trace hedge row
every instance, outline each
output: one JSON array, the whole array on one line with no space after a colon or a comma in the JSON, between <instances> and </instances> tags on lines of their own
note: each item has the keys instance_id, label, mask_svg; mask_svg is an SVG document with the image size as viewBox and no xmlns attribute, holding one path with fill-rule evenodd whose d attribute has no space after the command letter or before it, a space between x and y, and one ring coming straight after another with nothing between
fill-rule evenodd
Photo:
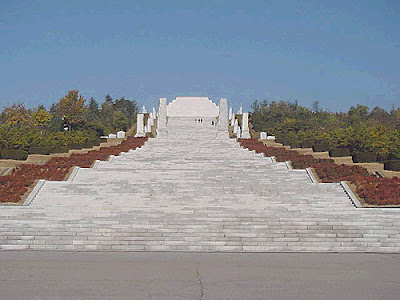
<instances>
[{"instance_id":1,"label":"hedge row","mask_svg":"<svg viewBox=\"0 0 400 300\"><path fill-rule=\"evenodd\" d=\"M364 168L359 166L339 165L330 159L317 159L310 155L303 155L295 151L283 148L269 147L258 141L253 139L240 139L240 144L244 147L259 153L264 153L265 156L275 156L278 161L291 161L294 168L303 169L309 167L314 168L322 182L331 182L348 181L352 183L356 186L356 191L359 196L364 199L365 203L376 205L400 205L400 179L396 177L392 178L379 178L369 175L368 171ZM394 164L398 169L400 166L396 161Z\"/></svg>"},{"instance_id":2,"label":"hedge row","mask_svg":"<svg viewBox=\"0 0 400 300\"><path fill-rule=\"evenodd\" d=\"M28 151L20 150L14 150L4 149L0 151L0 158L5 159L26 160L29 154L33 154L48 155L54 153L66 153L70 150L79 150L85 148L92 148L99 145L107 140L105 139L96 138L96 139L91 140L84 143L72 143L65 146L47 146L49 147L44 146L40 147L41 146L35 146L31 147Z\"/></svg>"},{"instance_id":3,"label":"hedge row","mask_svg":"<svg viewBox=\"0 0 400 300\"><path fill-rule=\"evenodd\" d=\"M291 149L296 148L312 148L314 152L329 152L329 157L339 157L352 156L353 163L360 163L375 162L380 161L380 157L376 153L371 151L365 152L357 152L353 151L349 148L332 148L332 146L328 144L316 144L309 141L301 143L295 142L291 142L286 140L280 139L276 141L281 143L285 146L290 146ZM399 171L397 163L393 162L385 164L385 170ZM399 157L391 153L388 157L390 161L400 161Z\"/></svg>"}]
</instances>

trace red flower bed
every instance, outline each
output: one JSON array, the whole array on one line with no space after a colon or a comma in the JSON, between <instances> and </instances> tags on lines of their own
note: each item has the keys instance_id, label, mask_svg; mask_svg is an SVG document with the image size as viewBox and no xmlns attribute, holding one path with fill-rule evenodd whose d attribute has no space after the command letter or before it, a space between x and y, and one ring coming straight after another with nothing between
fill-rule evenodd
<instances>
[{"instance_id":1,"label":"red flower bed","mask_svg":"<svg viewBox=\"0 0 400 300\"><path fill-rule=\"evenodd\" d=\"M148 138L129 138L118 145L91 151L87 153L75 153L67 157L55 157L43 165L26 164L18 166L11 175L4 176L0 176L0 202L16 202L20 201L22 196L28 191L28 187L32 185L37 180L41 179L57 181L63 180L73 166L84 167L89 168L95 160L107 160L110 155L116 155L142 146Z\"/></svg>"},{"instance_id":2,"label":"red flower bed","mask_svg":"<svg viewBox=\"0 0 400 300\"><path fill-rule=\"evenodd\" d=\"M269 147L255 139L240 139L239 141L242 147L254 150L258 153L264 153L265 156L275 156L277 161L291 161L294 168L299 169L310 167L314 168L319 177L322 181L327 183L343 181L349 181L355 185L357 194L368 204L377 205L400 205L400 179L396 177L394 178L379 178L369 175L368 171L364 168L359 166L339 165L330 159L317 159L310 155L303 155L293 150L288 150L284 148Z\"/></svg>"}]
</instances>

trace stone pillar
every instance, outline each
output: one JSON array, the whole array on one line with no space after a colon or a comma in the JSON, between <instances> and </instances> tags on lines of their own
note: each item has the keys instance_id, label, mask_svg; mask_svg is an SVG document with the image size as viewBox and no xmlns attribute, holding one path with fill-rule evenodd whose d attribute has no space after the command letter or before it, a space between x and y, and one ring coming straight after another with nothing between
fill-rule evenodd
<instances>
[{"instance_id":1,"label":"stone pillar","mask_svg":"<svg viewBox=\"0 0 400 300\"><path fill-rule=\"evenodd\" d=\"M160 98L159 102L159 106L157 124L157 138L166 138L167 136L167 98Z\"/></svg>"},{"instance_id":2,"label":"stone pillar","mask_svg":"<svg viewBox=\"0 0 400 300\"><path fill-rule=\"evenodd\" d=\"M157 113L156 115L156 111L154 107L152 109L153 117L155 120Z\"/></svg>"},{"instance_id":3,"label":"stone pillar","mask_svg":"<svg viewBox=\"0 0 400 300\"><path fill-rule=\"evenodd\" d=\"M250 136L248 122L248 113L243 113L242 116L242 131L241 138L245 139L249 139L251 138Z\"/></svg>"},{"instance_id":4,"label":"stone pillar","mask_svg":"<svg viewBox=\"0 0 400 300\"><path fill-rule=\"evenodd\" d=\"M144 137L146 136L144 126L144 114L140 114L142 113L138 114L137 115L137 131L135 136L133 137Z\"/></svg>"},{"instance_id":5,"label":"stone pillar","mask_svg":"<svg viewBox=\"0 0 400 300\"><path fill-rule=\"evenodd\" d=\"M222 98L220 99L219 110L219 116L218 125L217 138L227 139L229 138L228 125L228 107L227 100L226 98Z\"/></svg>"},{"instance_id":6,"label":"stone pillar","mask_svg":"<svg viewBox=\"0 0 400 300\"><path fill-rule=\"evenodd\" d=\"M238 125L237 130L237 131L236 135L238 139L241 138L241 129Z\"/></svg>"},{"instance_id":7,"label":"stone pillar","mask_svg":"<svg viewBox=\"0 0 400 300\"><path fill-rule=\"evenodd\" d=\"M235 121L236 119L234 114L233 113L230 125L231 126L233 127L235 125Z\"/></svg>"},{"instance_id":8,"label":"stone pillar","mask_svg":"<svg viewBox=\"0 0 400 300\"><path fill-rule=\"evenodd\" d=\"M236 134L237 134L238 126L239 128L238 124L238 120L236 119L235 119L234 124L233 133Z\"/></svg>"},{"instance_id":9,"label":"stone pillar","mask_svg":"<svg viewBox=\"0 0 400 300\"><path fill-rule=\"evenodd\" d=\"M229 111L229 116L228 120L232 120L233 116L232 106L231 108L230 106Z\"/></svg>"},{"instance_id":10,"label":"stone pillar","mask_svg":"<svg viewBox=\"0 0 400 300\"><path fill-rule=\"evenodd\" d=\"M142 111L143 115L144 114L148 113L146 108L143 104Z\"/></svg>"},{"instance_id":11,"label":"stone pillar","mask_svg":"<svg viewBox=\"0 0 400 300\"><path fill-rule=\"evenodd\" d=\"M154 120L153 113L151 112L148 119L148 123L152 126L154 125Z\"/></svg>"},{"instance_id":12,"label":"stone pillar","mask_svg":"<svg viewBox=\"0 0 400 300\"><path fill-rule=\"evenodd\" d=\"M243 109L241 106L237 113L238 115L242 115L243 113Z\"/></svg>"},{"instance_id":13,"label":"stone pillar","mask_svg":"<svg viewBox=\"0 0 400 300\"><path fill-rule=\"evenodd\" d=\"M148 118L146 128L146 133L150 133L152 131L151 128L152 130L152 125L150 121L151 121L151 118Z\"/></svg>"}]
</instances>

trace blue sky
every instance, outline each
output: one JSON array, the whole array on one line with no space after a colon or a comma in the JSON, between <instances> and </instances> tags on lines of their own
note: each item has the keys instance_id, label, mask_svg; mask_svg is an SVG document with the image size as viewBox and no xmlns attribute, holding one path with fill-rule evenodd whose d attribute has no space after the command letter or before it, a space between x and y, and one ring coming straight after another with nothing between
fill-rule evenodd
<instances>
[{"instance_id":1,"label":"blue sky","mask_svg":"<svg viewBox=\"0 0 400 300\"><path fill-rule=\"evenodd\" d=\"M122 1L48 0L36 1L0 0L0 103L1 107L22 101L29 107L56 102L71 89L79 89L85 97L103 101L105 94L110 93L114 98L125 97L150 107L156 104L159 97L167 97L170 101L177 96L207 96L216 101L222 97L227 97L230 104L237 108L242 104L247 111L254 100L298 100L301 105L310 107L314 101L319 101L322 107L334 111L343 111L358 103L373 107L378 105L387 109L400 106L400 1L339 1L260 1L256 0L242 1L140 0Z\"/></svg>"}]
</instances>

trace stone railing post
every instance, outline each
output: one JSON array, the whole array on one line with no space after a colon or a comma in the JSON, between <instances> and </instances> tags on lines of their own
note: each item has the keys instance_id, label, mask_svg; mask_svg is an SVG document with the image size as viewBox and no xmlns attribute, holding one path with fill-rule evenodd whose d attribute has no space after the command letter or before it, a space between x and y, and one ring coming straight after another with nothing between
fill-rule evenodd
<instances>
[{"instance_id":1,"label":"stone railing post","mask_svg":"<svg viewBox=\"0 0 400 300\"><path fill-rule=\"evenodd\" d=\"M228 105L227 100L226 98L222 98L220 99L219 112L218 127L217 134L217 138L223 138L221 139L229 138L228 125Z\"/></svg>"},{"instance_id":2,"label":"stone railing post","mask_svg":"<svg viewBox=\"0 0 400 300\"><path fill-rule=\"evenodd\" d=\"M243 113L242 118L242 127L241 138L245 139L249 139L252 137L250 137L248 121L248 113Z\"/></svg>"},{"instance_id":3,"label":"stone railing post","mask_svg":"<svg viewBox=\"0 0 400 300\"><path fill-rule=\"evenodd\" d=\"M167 136L167 98L160 98L159 102L159 106L157 122L157 138L166 138Z\"/></svg>"},{"instance_id":4,"label":"stone railing post","mask_svg":"<svg viewBox=\"0 0 400 300\"><path fill-rule=\"evenodd\" d=\"M144 114L140 113L141 114L137 114L137 129L136 133L134 137L144 137L146 136L144 126Z\"/></svg>"}]
</instances>

